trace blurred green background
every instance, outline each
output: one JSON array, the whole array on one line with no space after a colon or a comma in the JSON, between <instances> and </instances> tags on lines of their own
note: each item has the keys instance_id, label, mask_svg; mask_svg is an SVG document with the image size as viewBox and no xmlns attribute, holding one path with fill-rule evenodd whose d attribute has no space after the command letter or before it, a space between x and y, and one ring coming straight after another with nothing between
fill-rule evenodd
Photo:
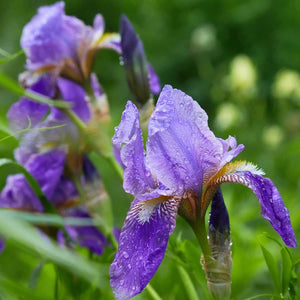
<instances>
[{"instance_id":1,"label":"blurred green background","mask_svg":"<svg viewBox=\"0 0 300 300\"><path fill-rule=\"evenodd\" d=\"M147 57L160 77L162 85L168 83L192 96L208 113L210 126L218 137L225 138L230 134L246 147L239 159L250 161L261 167L277 186L290 212L292 222L298 241L300 237L300 21L300 1L260 0L229 0L225 1L207 0L119 0L96 1L66 0L66 13L80 18L87 24L91 24L96 13L102 13L105 19L107 31L118 31L120 15L125 12L143 41ZM260 236L265 232L280 242L279 237L272 229L268 222L261 217L258 203L251 191L246 188L229 184L222 187L231 220L233 247L233 274L232 299L244 299L261 294L270 294L275 290L260 247L260 240L281 264L280 248L272 241ZM201 299L206 299L203 284L204 276L199 263L200 255L195 238L182 219L178 218L178 224L168 249L167 255L151 283L163 299L187 299L181 280L177 275L176 256L180 257L190 273ZM54 299L54 269L51 264L43 269L35 290L27 287L33 270L42 259L10 242L0 256L0 299L16 299L31 299L26 293L41 299ZM23 27L36 12L38 7L55 1L9 0L0 2L0 47L10 53L20 51L19 41ZM117 54L104 50L99 53L94 69L108 96L115 125L119 122L121 113L127 100L131 98ZM62 299L112 299L107 272L112 253L107 253L101 258L96 260L102 264L103 283L101 288L73 295L68 291ZM18 74L24 71L25 58L22 54L16 59L1 66L1 71L17 80ZM4 120L8 108L18 97L0 88L0 119ZM116 224L121 226L129 205L128 200L116 199L122 204L114 208ZM0 157L13 157L13 148L18 144L12 138L0 143ZM18 283L10 289L1 289L4 281ZM290 250L295 260L300 258L300 247ZM136 299L151 299L146 290ZM5 183L5 173L1 172L0 182L1 189ZM299 283L297 285L298 296L300 300ZM259 299L270 299L270 296L263 296ZM180 233L182 241L178 240Z\"/></svg>"}]
</instances>

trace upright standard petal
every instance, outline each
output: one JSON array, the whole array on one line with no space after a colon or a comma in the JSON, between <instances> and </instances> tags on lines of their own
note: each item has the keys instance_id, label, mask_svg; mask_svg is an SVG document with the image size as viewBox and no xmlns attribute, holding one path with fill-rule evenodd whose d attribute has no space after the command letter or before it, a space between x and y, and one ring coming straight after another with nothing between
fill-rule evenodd
<instances>
[{"instance_id":1,"label":"upright standard petal","mask_svg":"<svg viewBox=\"0 0 300 300\"><path fill-rule=\"evenodd\" d=\"M24 27L21 39L21 46L25 51L27 58L27 69L33 70L46 65L57 65L66 57L71 56L70 48L67 42L69 40L61 38L62 35L65 35L63 30L64 4L63 2L58 2L52 5L40 7L37 15L33 17L31 21Z\"/></svg>"},{"instance_id":2,"label":"upright standard petal","mask_svg":"<svg viewBox=\"0 0 300 300\"><path fill-rule=\"evenodd\" d=\"M269 178L262 178L263 172L251 163L241 162L234 162L226 165L212 178L208 184L203 197L206 198L217 189L220 184L227 182L240 183L250 188L256 196L261 206L261 215L270 222L273 227L279 234L287 246L296 247L296 241L294 232L290 220L289 213L278 190Z\"/></svg>"},{"instance_id":3,"label":"upright standard petal","mask_svg":"<svg viewBox=\"0 0 300 300\"><path fill-rule=\"evenodd\" d=\"M115 134L112 141L113 143L115 156L124 168L124 173L123 177L124 179L123 186L125 191L132 194L137 195L146 193L152 190L157 186L150 172L145 164L145 153L143 145L142 133L140 127L138 110L132 102L128 101L126 108L122 115L122 119L120 124L116 129Z\"/></svg>"},{"instance_id":4,"label":"upright standard petal","mask_svg":"<svg viewBox=\"0 0 300 300\"><path fill-rule=\"evenodd\" d=\"M124 223L120 236L119 243L119 248L114 260L110 268L111 285L117 299L122 300L129 299L142 291L152 278L160 264L164 256L168 242L169 236L173 231L175 227L177 213L179 202L174 199L164 201L152 199L148 201L134 201Z\"/></svg>"},{"instance_id":5,"label":"upright standard petal","mask_svg":"<svg viewBox=\"0 0 300 300\"><path fill-rule=\"evenodd\" d=\"M203 177L212 172L217 168L221 158L222 148L221 144L208 127L206 113L192 98L179 90L174 89L170 86L165 86L160 95L155 110L150 119L149 124L149 140L147 146L147 163L157 179L167 187L180 193L182 193L187 190L192 190L196 192L200 192L202 188L202 181Z\"/></svg>"}]
</instances>

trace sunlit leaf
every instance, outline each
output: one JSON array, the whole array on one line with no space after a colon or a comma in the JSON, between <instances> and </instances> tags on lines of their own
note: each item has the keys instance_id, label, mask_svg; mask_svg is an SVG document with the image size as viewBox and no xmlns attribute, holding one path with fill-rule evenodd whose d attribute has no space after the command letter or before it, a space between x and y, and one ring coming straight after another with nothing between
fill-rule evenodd
<instances>
[{"instance_id":1,"label":"sunlit leaf","mask_svg":"<svg viewBox=\"0 0 300 300\"><path fill-rule=\"evenodd\" d=\"M26 222L19 220L8 214L4 211L0 211L0 234L6 238L14 241L23 247L32 251L36 255L40 255L42 259L46 259L68 270L72 273L86 280L96 286L100 285L101 274L100 273L101 268L95 263L90 262L83 257L67 249L62 249L55 243L50 240L46 240L37 230Z\"/></svg>"},{"instance_id":2,"label":"sunlit leaf","mask_svg":"<svg viewBox=\"0 0 300 300\"><path fill-rule=\"evenodd\" d=\"M280 291L281 289L280 279L279 272L276 261L270 252L261 244L260 244L264 257L265 260L271 276L274 284L277 291Z\"/></svg>"},{"instance_id":3,"label":"sunlit leaf","mask_svg":"<svg viewBox=\"0 0 300 300\"><path fill-rule=\"evenodd\" d=\"M285 246L281 249L282 263L282 293L283 295L287 292L290 282L292 275L292 261L290 255L287 250Z\"/></svg>"}]
</instances>

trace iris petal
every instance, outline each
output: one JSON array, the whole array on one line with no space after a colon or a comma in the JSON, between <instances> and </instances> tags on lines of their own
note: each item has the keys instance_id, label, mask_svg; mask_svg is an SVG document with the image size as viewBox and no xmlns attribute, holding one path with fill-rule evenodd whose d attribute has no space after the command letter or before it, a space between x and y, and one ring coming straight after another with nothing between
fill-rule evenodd
<instances>
[{"instance_id":1,"label":"iris petal","mask_svg":"<svg viewBox=\"0 0 300 300\"><path fill-rule=\"evenodd\" d=\"M143 145L142 133L140 127L139 118L139 114L136 106L129 101L126 106L126 108L122 115L122 120L120 124L117 128L113 138L114 152L116 157L123 167L124 169L124 179L123 186L126 192L136 195L143 194L152 190L156 187L156 184L145 164L145 155Z\"/></svg>"},{"instance_id":2,"label":"iris petal","mask_svg":"<svg viewBox=\"0 0 300 300\"><path fill-rule=\"evenodd\" d=\"M271 180L267 178L262 177L263 172L255 167L254 165L243 162L235 162L227 165L221 170L209 182L202 199L202 207L208 203L207 199L217 190L220 184L227 182L240 183L250 188L256 196L261 206L261 215L270 222L273 227L280 235L287 246L296 247L296 241L294 232L290 221L289 212L285 205L279 192Z\"/></svg>"},{"instance_id":3,"label":"iris petal","mask_svg":"<svg viewBox=\"0 0 300 300\"><path fill-rule=\"evenodd\" d=\"M149 122L149 141L147 147L147 162L153 174L157 177L158 181L162 183L169 188L181 193L185 190L192 190L199 193L202 189L202 180L204 181L217 171L220 167L223 157L227 155L228 149L224 145L225 141L218 139L208 127L208 117L204 110L190 97L179 90L174 89L170 86L165 86L162 91L159 98L154 112Z\"/></svg>"},{"instance_id":4,"label":"iris petal","mask_svg":"<svg viewBox=\"0 0 300 300\"><path fill-rule=\"evenodd\" d=\"M177 213L179 202L173 199L161 202L159 200L149 201L134 201L124 223L120 236L119 244L119 248L114 260L110 268L111 286L117 299L124 300L129 299L142 291L152 278L160 264L164 256L168 242L169 236L173 231L175 227Z\"/></svg>"}]
</instances>

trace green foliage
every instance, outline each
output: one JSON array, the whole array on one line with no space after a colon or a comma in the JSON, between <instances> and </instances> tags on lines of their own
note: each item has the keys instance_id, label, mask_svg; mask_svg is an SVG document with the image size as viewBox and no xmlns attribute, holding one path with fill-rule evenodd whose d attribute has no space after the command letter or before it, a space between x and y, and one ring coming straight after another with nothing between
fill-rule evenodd
<instances>
[{"instance_id":1,"label":"green foliage","mask_svg":"<svg viewBox=\"0 0 300 300\"><path fill-rule=\"evenodd\" d=\"M226 138L230 134L247 147L240 158L257 163L277 185L289 210L298 242L300 237L300 163L300 103L298 85L288 88L291 76L285 83L279 71L291 70L300 74L300 41L299 37L300 21L300 3L296 1L247 0L243 1L187 0L122 1L114 0L84 2L83 0L66 1L66 11L90 24L96 12L103 13L109 31L118 31L120 13L127 14L144 43L146 53L163 83L169 83L193 96L208 113L210 125L218 137ZM0 92L0 179L2 187L8 174L19 172L23 173L49 213L41 215L31 213L0 211L0 235L6 239L6 246L0 257L0 300L21 299L114 299L109 283L108 269L116 251L108 247L102 256L98 257L79 247L71 251L60 247L52 240L46 241L33 226L46 226L61 227L65 225L88 226L92 221L66 218L57 215L30 174L12 159L12 152L17 143L3 120L11 104L22 95L47 104L53 104L52 100L27 92L16 83L18 74L24 71L25 57L20 49L19 40L22 27L34 14L38 6L55 2L46 0L36 1L11 0L9 7L5 1L0 2L0 34L1 38L0 61L0 83L3 88ZM233 280L232 299L286 299L297 300L300 294L299 277L300 249L289 249L268 239L257 242L257 236L263 231L277 241L278 237L267 222L261 218L258 204L254 196L245 187L225 186L224 196L230 215L233 245ZM165 300L187 299L189 294L196 293L200 299L210 299L205 283L205 276L200 263L201 254L195 238L182 220L178 219L176 231L170 238L166 257L151 283L156 292ZM106 160L93 153L90 157L99 170L112 203L112 216L107 206L97 207L96 211L100 216L92 222L111 234L112 225L120 227L124 220L132 197L124 193L119 175ZM119 122L121 113L127 100L131 99L117 55L104 51L97 58L95 70L108 96L114 124ZM150 291L145 291L135 299L154 299ZM67 103L55 101L58 106ZM194 286L187 291L187 285ZM245 69L248 75L243 78Z\"/></svg>"}]
</instances>

